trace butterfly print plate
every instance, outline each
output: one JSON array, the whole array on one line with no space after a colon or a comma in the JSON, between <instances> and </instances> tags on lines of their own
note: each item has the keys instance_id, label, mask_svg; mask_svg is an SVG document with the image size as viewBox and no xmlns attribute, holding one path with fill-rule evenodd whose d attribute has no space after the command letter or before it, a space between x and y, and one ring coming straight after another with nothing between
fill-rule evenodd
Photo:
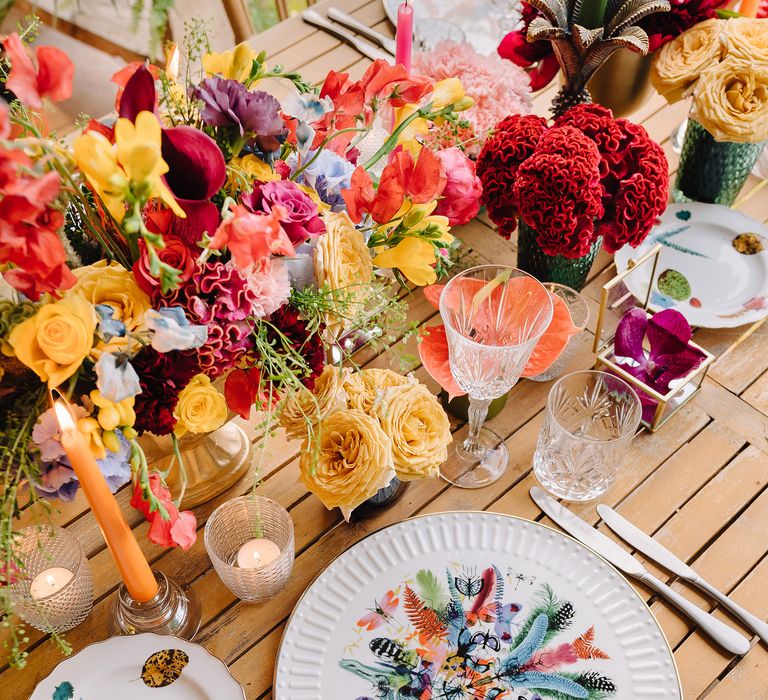
<instances>
[{"instance_id":1,"label":"butterfly print plate","mask_svg":"<svg viewBox=\"0 0 768 700\"><path fill-rule=\"evenodd\" d=\"M340 556L316 579L298 603L286 629L278 655L274 688L274 700L571 700L623 700L647 697L681 700L682 694L672 653L653 615L626 579L602 558L576 541L546 526L506 515L481 512L459 512L418 517L378 531Z\"/></svg>"},{"instance_id":2,"label":"butterfly print plate","mask_svg":"<svg viewBox=\"0 0 768 700\"><path fill-rule=\"evenodd\" d=\"M118 636L91 645L59 664L50 675L38 685L30 700L152 700L245 700L244 690L230 674L225 665L201 646L176 637L146 633L130 636Z\"/></svg>"},{"instance_id":3,"label":"butterfly print plate","mask_svg":"<svg viewBox=\"0 0 768 700\"><path fill-rule=\"evenodd\" d=\"M670 204L656 226L637 249L626 246L616 253L615 260L618 273L626 270L632 259L637 259L660 242L662 248L649 300L649 307L654 312L671 307L682 313L691 325L709 328L730 328L757 322L768 316L768 227L759 222L725 206L696 202L687 204ZM644 300L647 293L650 274L639 272L626 277L625 282L629 290L637 299Z\"/></svg>"}]
</instances>

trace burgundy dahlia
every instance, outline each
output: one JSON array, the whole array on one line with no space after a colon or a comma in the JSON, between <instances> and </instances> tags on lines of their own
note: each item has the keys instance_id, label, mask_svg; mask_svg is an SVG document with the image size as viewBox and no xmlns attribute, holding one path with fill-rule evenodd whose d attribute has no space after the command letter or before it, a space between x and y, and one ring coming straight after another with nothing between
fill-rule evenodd
<instances>
[{"instance_id":1,"label":"burgundy dahlia","mask_svg":"<svg viewBox=\"0 0 768 700\"><path fill-rule=\"evenodd\" d=\"M147 345L130 361L139 377L141 392L136 396L134 408L136 415L134 427L139 434L150 432L156 435L166 435L173 431L176 421L173 414L178 401L179 393L200 370L195 353L190 351L174 351L166 353L160 353Z\"/></svg>"},{"instance_id":2,"label":"burgundy dahlia","mask_svg":"<svg viewBox=\"0 0 768 700\"><path fill-rule=\"evenodd\" d=\"M302 366L297 366L296 370L302 382L308 389L312 390L316 379L323 371L325 364L325 349L321 337L323 328L318 328L313 334L308 330L307 323L299 315L298 311L290 304L286 304L273 313L268 322L274 327L268 330L268 340L278 352L288 354L288 348L284 348L286 344L302 357Z\"/></svg>"}]
</instances>

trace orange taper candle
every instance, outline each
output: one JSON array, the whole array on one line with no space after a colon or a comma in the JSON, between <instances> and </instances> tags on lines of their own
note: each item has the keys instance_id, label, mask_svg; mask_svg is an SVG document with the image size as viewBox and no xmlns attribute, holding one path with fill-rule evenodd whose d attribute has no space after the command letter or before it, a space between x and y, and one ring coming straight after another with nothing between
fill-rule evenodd
<instances>
[{"instance_id":1,"label":"orange taper candle","mask_svg":"<svg viewBox=\"0 0 768 700\"><path fill-rule=\"evenodd\" d=\"M136 602L146 603L158 594L158 584L140 547L122 514L118 504L96 462L83 435L77 429L73 417L64 401L56 400L53 405L61 430L61 444L78 479L113 557L129 594Z\"/></svg>"},{"instance_id":2,"label":"orange taper candle","mask_svg":"<svg viewBox=\"0 0 768 700\"><path fill-rule=\"evenodd\" d=\"M760 4L760 0L741 0L738 11L743 16L752 18L756 17Z\"/></svg>"}]
</instances>

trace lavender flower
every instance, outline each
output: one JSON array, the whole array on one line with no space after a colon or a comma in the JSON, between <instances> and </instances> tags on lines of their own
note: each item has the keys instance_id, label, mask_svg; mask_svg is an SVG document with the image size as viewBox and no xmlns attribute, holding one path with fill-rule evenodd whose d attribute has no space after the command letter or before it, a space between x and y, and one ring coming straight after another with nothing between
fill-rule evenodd
<instances>
[{"instance_id":1,"label":"lavender flower","mask_svg":"<svg viewBox=\"0 0 768 700\"><path fill-rule=\"evenodd\" d=\"M280 105L277 99L263 91L249 91L243 84L236 81L214 76L203 80L201 84L193 90L193 96L202 101L201 118L206 125L216 127L236 127L240 136L248 138L257 137L261 150L274 151L279 147L280 139L285 134L285 126L280 114Z\"/></svg>"},{"instance_id":2,"label":"lavender flower","mask_svg":"<svg viewBox=\"0 0 768 700\"><path fill-rule=\"evenodd\" d=\"M334 152L324 149L313 163L300 174L298 182L315 190L323 202L331 206L332 211L337 212L343 211L346 205L340 191L350 188L350 180L356 166ZM293 175L298 167L298 159L295 154L291 154L287 161ZM308 162L314 157L315 152L310 151L304 158L303 162Z\"/></svg>"}]
</instances>

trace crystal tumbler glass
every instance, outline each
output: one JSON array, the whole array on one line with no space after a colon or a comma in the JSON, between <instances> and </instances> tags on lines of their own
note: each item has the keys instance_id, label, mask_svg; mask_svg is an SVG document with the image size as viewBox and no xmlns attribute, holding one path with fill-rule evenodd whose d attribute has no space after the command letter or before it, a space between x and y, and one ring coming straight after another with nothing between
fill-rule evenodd
<instances>
[{"instance_id":1,"label":"crystal tumbler glass","mask_svg":"<svg viewBox=\"0 0 768 700\"><path fill-rule=\"evenodd\" d=\"M638 428L642 413L641 403L634 389L623 380L609 373L590 370L568 374L554 384L549 394L544 422L540 431L533 461L534 474L543 487L557 497L571 501L587 501L599 497L612 485L627 449Z\"/></svg>"},{"instance_id":2,"label":"crystal tumbler glass","mask_svg":"<svg viewBox=\"0 0 768 700\"><path fill-rule=\"evenodd\" d=\"M446 328L451 373L457 384L470 397L468 437L456 446L453 456L441 469L441 475L449 482L464 488L478 488L492 483L501 477L508 463L506 444L500 436L483 426L491 401L507 393L517 382L534 348L552 319L553 304L545 287L533 277L515 268L497 265L484 265L466 270L449 281L440 297L440 312Z\"/></svg>"},{"instance_id":3,"label":"crystal tumbler glass","mask_svg":"<svg viewBox=\"0 0 768 700\"><path fill-rule=\"evenodd\" d=\"M91 572L85 555L76 537L59 527L51 525L26 527L18 534L12 550L22 566L22 572L18 580L10 586L10 595L18 615L31 626L41 631L61 633L77 626L88 616L93 604L93 588Z\"/></svg>"},{"instance_id":4,"label":"crystal tumbler glass","mask_svg":"<svg viewBox=\"0 0 768 700\"><path fill-rule=\"evenodd\" d=\"M269 498L253 495L246 495L231 500L221 505L213 512L205 526L204 539L206 549L220 579L234 595L243 600L254 602L263 602L276 596L286 585L292 570L295 552L293 523L287 510ZM280 552L276 559L255 568L241 568L237 562L239 550L251 540L269 540L279 547Z\"/></svg>"}]
</instances>

